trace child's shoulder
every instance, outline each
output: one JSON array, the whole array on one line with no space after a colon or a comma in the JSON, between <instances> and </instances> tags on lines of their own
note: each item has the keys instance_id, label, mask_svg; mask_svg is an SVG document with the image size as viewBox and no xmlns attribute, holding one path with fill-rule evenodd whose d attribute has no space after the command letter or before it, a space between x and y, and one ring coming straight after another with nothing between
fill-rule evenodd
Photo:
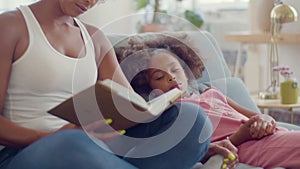
<instances>
[{"instance_id":1,"label":"child's shoulder","mask_svg":"<svg viewBox=\"0 0 300 169\"><path fill-rule=\"evenodd\" d=\"M200 97L203 98L210 98L219 99L225 101L226 99L226 95L224 95L220 89L214 87L210 87L208 88L201 93L200 92Z\"/></svg>"},{"instance_id":2,"label":"child's shoulder","mask_svg":"<svg viewBox=\"0 0 300 169\"><path fill-rule=\"evenodd\" d=\"M207 88L200 93L202 94L206 92L210 92L221 93L223 92L219 91L221 90L215 87L209 87Z\"/></svg>"}]
</instances>

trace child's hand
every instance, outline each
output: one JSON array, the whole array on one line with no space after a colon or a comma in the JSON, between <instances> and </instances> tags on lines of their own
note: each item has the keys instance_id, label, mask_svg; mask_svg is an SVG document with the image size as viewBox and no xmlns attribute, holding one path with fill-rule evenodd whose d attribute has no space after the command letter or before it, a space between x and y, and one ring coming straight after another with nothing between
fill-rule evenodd
<instances>
[{"instance_id":1,"label":"child's hand","mask_svg":"<svg viewBox=\"0 0 300 169\"><path fill-rule=\"evenodd\" d=\"M256 122L251 125L251 127L250 132L253 138L259 139L263 137L274 133L275 132L276 124L275 120L270 116L268 115L262 114L257 116L259 117Z\"/></svg>"},{"instance_id":2,"label":"child's hand","mask_svg":"<svg viewBox=\"0 0 300 169\"><path fill-rule=\"evenodd\" d=\"M252 117L248 119L250 120L242 120L242 124L237 132L230 136L230 139L232 143L236 146L238 146L246 141L250 140L254 139L253 138L250 131L251 130L251 126L256 122L259 117L255 116Z\"/></svg>"}]
</instances>

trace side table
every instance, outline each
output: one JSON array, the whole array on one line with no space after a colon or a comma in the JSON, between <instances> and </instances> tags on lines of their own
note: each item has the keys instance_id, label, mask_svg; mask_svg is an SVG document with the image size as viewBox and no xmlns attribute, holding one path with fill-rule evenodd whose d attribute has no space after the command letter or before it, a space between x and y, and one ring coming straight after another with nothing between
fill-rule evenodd
<instances>
[{"instance_id":1,"label":"side table","mask_svg":"<svg viewBox=\"0 0 300 169\"><path fill-rule=\"evenodd\" d=\"M252 97L257 106L261 109L261 110L263 114L265 109L274 108L287 110L290 114L290 123L293 124L294 124L294 114L293 109L296 108L300 108L300 96L298 99L298 103L296 104L281 104L281 101L279 99L273 100L267 100L259 99L257 95L256 97Z\"/></svg>"}]
</instances>

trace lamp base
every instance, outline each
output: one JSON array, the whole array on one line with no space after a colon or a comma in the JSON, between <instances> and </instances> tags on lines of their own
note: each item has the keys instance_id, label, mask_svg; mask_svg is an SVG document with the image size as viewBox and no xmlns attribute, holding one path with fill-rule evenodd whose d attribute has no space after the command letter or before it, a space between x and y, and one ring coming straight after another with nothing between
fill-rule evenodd
<instances>
[{"instance_id":1,"label":"lamp base","mask_svg":"<svg viewBox=\"0 0 300 169\"><path fill-rule=\"evenodd\" d=\"M266 100L273 100L280 99L280 95L279 92L271 92L265 91L263 92L259 92L259 99Z\"/></svg>"}]
</instances>

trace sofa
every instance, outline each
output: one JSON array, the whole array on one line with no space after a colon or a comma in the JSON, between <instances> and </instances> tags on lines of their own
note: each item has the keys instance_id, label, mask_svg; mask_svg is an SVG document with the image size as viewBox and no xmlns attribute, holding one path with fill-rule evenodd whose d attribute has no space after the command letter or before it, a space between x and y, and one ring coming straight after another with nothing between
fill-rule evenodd
<instances>
[{"instance_id":1,"label":"sofa","mask_svg":"<svg viewBox=\"0 0 300 169\"><path fill-rule=\"evenodd\" d=\"M201 50L201 56L206 68L201 78L197 79L197 85L200 91L204 90L208 87L214 87L218 88L226 95L240 104L260 114L260 111L251 98L250 95L241 79L232 76L230 71L226 63L221 50L217 42L214 38L213 35L208 32L204 31L187 31L186 34L191 37L191 39L195 46ZM128 45L127 41L129 37L133 36L136 38L146 38L150 36L155 36L162 33L140 33L132 35L118 34L107 34L108 39L109 39L114 47L122 45ZM208 160L205 164L197 163L193 169L215 169L220 168L223 160L223 157L219 155L215 155ZM291 130L300 130L300 127L298 126L286 123L278 122L278 125L285 127ZM255 167L240 163L236 169L262 169L259 167Z\"/></svg>"}]
</instances>

